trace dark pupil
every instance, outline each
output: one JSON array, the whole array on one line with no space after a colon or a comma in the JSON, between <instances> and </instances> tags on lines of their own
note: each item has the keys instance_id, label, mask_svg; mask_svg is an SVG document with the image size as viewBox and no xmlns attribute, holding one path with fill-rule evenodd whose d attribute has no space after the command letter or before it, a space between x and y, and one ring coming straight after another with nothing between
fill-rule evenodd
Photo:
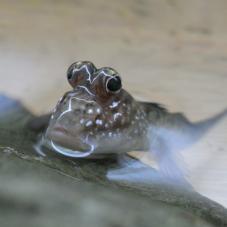
<instances>
[{"instance_id":1,"label":"dark pupil","mask_svg":"<svg viewBox=\"0 0 227 227\"><path fill-rule=\"evenodd\" d=\"M67 73L67 77L69 81L72 77L72 70L71 70Z\"/></svg>"},{"instance_id":2,"label":"dark pupil","mask_svg":"<svg viewBox=\"0 0 227 227\"><path fill-rule=\"evenodd\" d=\"M120 88L121 90L121 79L117 76L109 80L107 86L108 90L114 92L119 90Z\"/></svg>"}]
</instances>

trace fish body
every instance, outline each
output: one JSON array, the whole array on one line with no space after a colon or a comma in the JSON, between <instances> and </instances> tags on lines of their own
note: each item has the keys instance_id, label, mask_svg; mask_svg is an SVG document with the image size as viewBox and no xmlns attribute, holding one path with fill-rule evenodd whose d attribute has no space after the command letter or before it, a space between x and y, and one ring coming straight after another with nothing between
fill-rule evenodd
<instances>
[{"instance_id":1,"label":"fish body","mask_svg":"<svg viewBox=\"0 0 227 227\"><path fill-rule=\"evenodd\" d=\"M80 158L100 157L112 154L123 154L133 150L144 151L149 151L157 161L161 170L165 172L180 172L177 163L177 155L179 151L196 142L211 128L221 119L227 115L227 109L213 117L206 120L195 123L190 122L182 113L171 113L161 105L156 103L143 102L135 100L122 86L121 78L117 71L109 67L97 69L93 63L86 61L73 63L69 68L67 72L68 81L72 87L72 90L66 93L59 101L52 113L50 117L44 116L33 121L31 125L34 129L39 129L48 126L42 139L42 144L57 152L69 157Z\"/></svg>"},{"instance_id":2,"label":"fish body","mask_svg":"<svg viewBox=\"0 0 227 227\"><path fill-rule=\"evenodd\" d=\"M148 149L149 146L147 136L149 125L144 106L139 102L136 101L129 93L122 89L117 93L112 94L108 94L108 97L99 99L94 91L88 90L87 87L80 86L73 89L73 91L67 92L58 103L50 119L48 127L45 134L45 140L52 144L51 146L63 150L71 156L73 157L96 156L106 154L126 153L133 149L136 150L141 150Z\"/></svg>"}]
</instances>

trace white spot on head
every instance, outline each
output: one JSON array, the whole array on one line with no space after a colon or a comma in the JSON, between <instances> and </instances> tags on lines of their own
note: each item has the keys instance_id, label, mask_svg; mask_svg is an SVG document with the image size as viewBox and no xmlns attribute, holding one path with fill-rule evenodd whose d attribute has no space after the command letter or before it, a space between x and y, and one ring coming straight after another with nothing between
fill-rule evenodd
<instances>
[{"instance_id":1,"label":"white spot on head","mask_svg":"<svg viewBox=\"0 0 227 227\"><path fill-rule=\"evenodd\" d=\"M88 109L87 113L89 114L93 114L93 109Z\"/></svg>"},{"instance_id":2,"label":"white spot on head","mask_svg":"<svg viewBox=\"0 0 227 227\"><path fill-rule=\"evenodd\" d=\"M113 117L114 119L115 120L123 115L120 113L115 113Z\"/></svg>"},{"instance_id":3,"label":"white spot on head","mask_svg":"<svg viewBox=\"0 0 227 227\"><path fill-rule=\"evenodd\" d=\"M110 108L114 108L118 106L120 102L120 101L117 102L115 101L114 100L110 106Z\"/></svg>"},{"instance_id":4,"label":"white spot on head","mask_svg":"<svg viewBox=\"0 0 227 227\"><path fill-rule=\"evenodd\" d=\"M80 124L83 124L84 123L84 119L81 119L80 122Z\"/></svg>"},{"instance_id":5,"label":"white spot on head","mask_svg":"<svg viewBox=\"0 0 227 227\"><path fill-rule=\"evenodd\" d=\"M100 114L101 113L101 109L99 108L97 108L96 111L97 114Z\"/></svg>"},{"instance_id":6,"label":"white spot on head","mask_svg":"<svg viewBox=\"0 0 227 227\"><path fill-rule=\"evenodd\" d=\"M96 119L96 124L98 125L102 125L103 123L103 121L99 119Z\"/></svg>"},{"instance_id":7,"label":"white spot on head","mask_svg":"<svg viewBox=\"0 0 227 227\"><path fill-rule=\"evenodd\" d=\"M85 125L87 126L85 127L88 127L94 124L93 123L92 121L88 121Z\"/></svg>"}]
</instances>

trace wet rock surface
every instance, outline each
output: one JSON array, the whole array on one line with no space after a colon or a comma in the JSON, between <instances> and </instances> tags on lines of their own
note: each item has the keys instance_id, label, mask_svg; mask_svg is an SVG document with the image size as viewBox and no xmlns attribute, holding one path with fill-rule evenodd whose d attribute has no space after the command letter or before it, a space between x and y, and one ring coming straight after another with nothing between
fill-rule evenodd
<instances>
[{"instance_id":1,"label":"wet rock surface","mask_svg":"<svg viewBox=\"0 0 227 227\"><path fill-rule=\"evenodd\" d=\"M220 205L196 193L156 184L147 186L136 184L133 185L126 182L115 182L109 181L106 177L106 173L109 168L116 167L117 163L115 158L99 160L89 160L67 159L50 152L45 157L41 157L36 154L33 148L37 135L29 131L25 123L33 116L19 103L2 96L6 103L13 103L9 108L5 108L7 114L2 113L0 119L0 198L0 222L4 224L3 226L15 226L16 224L20 226L93 226L162 226L227 226L227 211Z\"/></svg>"},{"instance_id":2,"label":"wet rock surface","mask_svg":"<svg viewBox=\"0 0 227 227\"><path fill-rule=\"evenodd\" d=\"M1 174L0 178L1 182L0 191L0 208L1 212L0 219L2 226L83 226L85 227L90 226L151 226L211 226L199 218L191 214L180 209L152 201L147 200L147 198L129 193L99 186L97 184L85 183L82 179L70 177L51 168L47 167L36 161L27 161L15 156L6 150L1 150Z\"/></svg>"}]
</instances>

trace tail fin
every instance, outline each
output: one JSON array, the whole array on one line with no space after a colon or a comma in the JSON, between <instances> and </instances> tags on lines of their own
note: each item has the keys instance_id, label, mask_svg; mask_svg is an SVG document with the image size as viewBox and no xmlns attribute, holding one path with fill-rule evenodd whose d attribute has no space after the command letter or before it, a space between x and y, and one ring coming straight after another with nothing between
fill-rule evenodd
<instances>
[{"instance_id":1,"label":"tail fin","mask_svg":"<svg viewBox=\"0 0 227 227\"><path fill-rule=\"evenodd\" d=\"M163 118L166 118L155 125L151 125L149 132L150 148L151 153L157 162L159 166L161 173L169 178L180 179L185 177L186 173L184 164L180 154L180 151L194 144L200 139L222 119L227 115L227 109L210 118L198 122L192 123L185 117L181 114L173 114L169 113Z\"/></svg>"},{"instance_id":2,"label":"tail fin","mask_svg":"<svg viewBox=\"0 0 227 227\"><path fill-rule=\"evenodd\" d=\"M192 124L191 134L192 132L196 138L199 139L202 137L211 129L221 120L225 117L227 116L227 108L221 112L215 115L214 116L204 120L202 120L198 122Z\"/></svg>"}]
</instances>

